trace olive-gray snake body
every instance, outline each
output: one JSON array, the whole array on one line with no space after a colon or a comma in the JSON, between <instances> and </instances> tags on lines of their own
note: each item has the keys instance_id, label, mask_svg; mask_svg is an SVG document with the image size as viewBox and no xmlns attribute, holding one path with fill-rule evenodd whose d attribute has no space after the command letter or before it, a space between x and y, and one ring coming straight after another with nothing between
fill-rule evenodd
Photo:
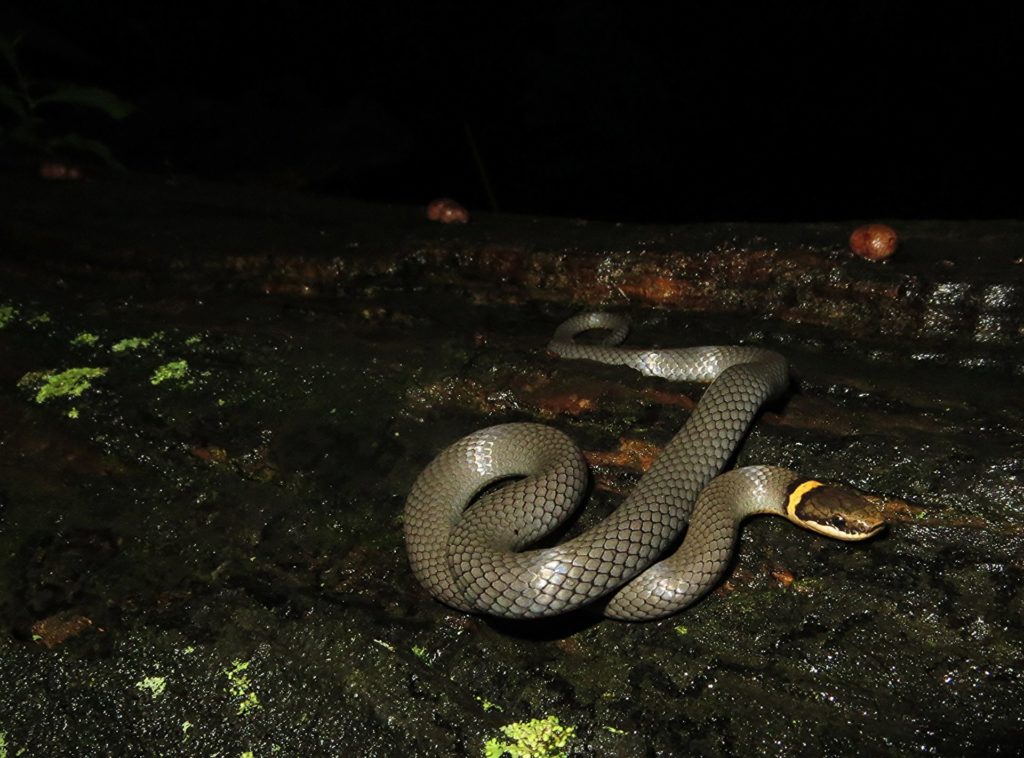
<instances>
[{"instance_id":1,"label":"olive-gray snake body","mask_svg":"<svg viewBox=\"0 0 1024 758\"><path fill-rule=\"evenodd\" d=\"M710 382L695 410L622 504L603 521L565 543L542 549L523 550L556 528L576 508L586 489L587 467L578 447L559 430L532 423L503 424L472 433L441 452L418 477L407 500L403 522L410 563L417 579L439 600L461 610L512 618L532 618L564 613L609 595L604 614L617 619L642 620L670 615L693 602L717 582L731 557L738 523L749 513L762 512L793 516L793 491L806 481L819 488L819 483L778 467L752 466L718 476L765 401L782 394L788 384L788 363L779 353L755 347L713 347L649 350L618 347L629 328L622 317L590 312L568 320L558 328L548 348L561 356L629 366L644 374L673 380ZM877 523L861 523L861 534L847 535L827 525L819 530L846 539L858 539L878 531ZM589 329L610 332L601 344L581 344L574 338ZM689 523L685 541L671 557L655 563ZM469 509L465 508L487 485L514 477L521 477L481 496ZM827 515L820 518L838 524L843 518Z\"/></svg>"}]
</instances>

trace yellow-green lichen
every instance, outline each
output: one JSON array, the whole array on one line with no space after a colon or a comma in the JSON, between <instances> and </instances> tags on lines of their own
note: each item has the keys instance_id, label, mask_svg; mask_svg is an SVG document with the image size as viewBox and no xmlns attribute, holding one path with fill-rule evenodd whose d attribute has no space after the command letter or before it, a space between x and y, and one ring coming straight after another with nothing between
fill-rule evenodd
<instances>
[{"instance_id":1,"label":"yellow-green lichen","mask_svg":"<svg viewBox=\"0 0 1024 758\"><path fill-rule=\"evenodd\" d=\"M9 753L8 748L12 747L8 742L7 737L7 733L0 731L0 758L8 758ZM28 748L24 747L21 747L13 753L14 758L16 758L28 754Z\"/></svg>"},{"instance_id":2,"label":"yellow-green lichen","mask_svg":"<svg viewBox=\"0 0 1024 758\"><path fill-rule=\"evenodd\" d=\"M431 661L427 651L425 647L419 646L412 646L411 649L414 655L428 665L430 665Z\"/></svg>"},{"instance_id":3,"label":"yellow-green lichen","mask_svg":"<svg viewBox=\"0 0 1024 758\"><path fill-rule=\"evenodd\" d=\"M680 636L684 636L688 634L688 628L683 625L678 625L674 627L674 631Z\"/></svg>"},{"instance_id":4,"label":"yellow-green lichen","mask_svg":"<svg viewBox=\"0 0 1024 758\"><path fill-rule=\"evenodd\" d=\"M95 345L99 340L98 335L88 332L81 332L72 339L70 344L73 346L81 346L90 347Z\"/></svg>"},{"instance_id":5,"label":"yellow-green lichen","mask_svg":"<svg viewBox=\"0 0 1024 758\"><path fill-rule=\"evenodd\" d=\"M186 360L179 360L167 363L157 368L150 379L151 384L156 385L160 384L164 381L182 379L188 374L188 364Z\"/></svg>"},{"instance_id":6,"label":"yellow-green lichen","mask_svg":"<svg viewBox=\"0 0 1024 758\"><path fill-rule=\"evenodd\" d=\"M543 719L535 719L528 722L515 722L500 728L509 741L494 738L487 741L484 746L484 754L486 758L500 758L506 755L516 758L564 758L567 754L566 749L575 732L575 727L560 725L558 717L550 716Z\"/></svg>"},{"instance_id":7,"label":"yellow-green lichen","mask_svg":"<svg viewBox=\"0 0 1024 758\"><path fill-rule=\"evenodd\" d=\"M16 319L19 313L18 309L10 304L0 306L0 329L6 327Z\"/></svg>"},{"instance_id":8,"label":"yellow-green lichen","mask_svg":"<svg viewBox=\"0 0 1024 758\"><path fill-rule=\"evenodd\" d=\"M475 698L481 705L484 711L496 710L499 711L503 710L500 706L485 698L479 696L475 696Z\"/></svg>"},{"instance_id":9,"label":"yellow-green lichen","mask_svg":"<svg viewBox=\"0 0 1024 758\"><path fill-rule=\"evenodd\" d=\"M50 323L52 319L48 313L42 312L30 318L26 322L26 324L33 328L39 325Z\"/></svg>"},{"instance_id":10,"label":"yellow-green lichen","mask_svg":"<svg viewBox=\"0 0 1024 758\"><path fill-rule=\"evenodd\" d=\"M111 351L119 353L122 352L138 350L150 347L154 341L160 340L163 336L163 332L157 332L149 337L134 337L122 339L111 346Z\"/></svg>"},{"instance_id":11,"label":"yellow-green lichen","mask_svg":"<svg viewBox=\"0 0 1024 758\"><path fill-rule=\"evenodd\" d=\"M153 700L158 699L165 692L166 686L166 678L158 676L148 676L136 683L135 687L140 690L149 692Z\"/></svg>"},{"instance_id":12,"label":"yellow-green lichen","mask_svg":"<svg viewBox=\"0 0 1024 758\"><path fill-rule=\"evenodd\" d=\"M234 659L232 663L232 668L222 670L229 682L229 690L233 698L239 700L238 714L243 715L259 707L258 697L252 689L249 677L243 673L250 667L251 662Z\"/></svg>"},{"instance_id":13,"label":"yellow-green lichen","mask_svg":"<svg viewBox=\"0 0 1024 758\"><path fill-rule=\"evenodd\" d=\"M56 373L38 372L31 372L23 376L18 382L19 386L38 386L35 401L40 404L56 397L78 397L90 387L92 380L107 373L108 368L88 367L78 367Z\"/></svg>"}]
</instances>

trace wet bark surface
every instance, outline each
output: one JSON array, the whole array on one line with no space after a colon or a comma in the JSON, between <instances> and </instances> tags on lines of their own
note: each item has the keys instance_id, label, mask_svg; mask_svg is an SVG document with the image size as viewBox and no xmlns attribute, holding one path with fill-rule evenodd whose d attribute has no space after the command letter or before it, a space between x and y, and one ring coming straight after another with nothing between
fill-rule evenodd
<instances>
[{"instance_id":1,"label":"wet bark surface","mask_svg":"<svg viewBox=\"0 0 1024 758\"><path fill-rule=\"evenodd\" d=\"M854 223L645 227L482 214L463 227L427 223L421 209L372 206L223 185L131 176L65 184L1 178L0 259L0 746L30 754L475 755L530 740L506 726L557 717L532 743L533 755L971 754L1015 751L1023 731L1024 575L1024 223L894 222L902 248L885 264L857 259L845 247ZM735 462L783 465L895 499L885 536L862 544L836 543L767 517L746 523L728 578L697 606L664 621L624 625L587 611L543 622L513 623L466 615L437 604L415 583L405 559L401 530L403 500L416 476L438 451L469 431L503 421L532 420L557 425L579 441L594 469L591 499L572 529L583 529L616 506L699 400L701 387L641 377L625 369L557 359L544 348L560 320L591 306L628 314L634 345L751 344L775 348L792 360L794 386L758 419Z\"/></svg>"}]
</instances>

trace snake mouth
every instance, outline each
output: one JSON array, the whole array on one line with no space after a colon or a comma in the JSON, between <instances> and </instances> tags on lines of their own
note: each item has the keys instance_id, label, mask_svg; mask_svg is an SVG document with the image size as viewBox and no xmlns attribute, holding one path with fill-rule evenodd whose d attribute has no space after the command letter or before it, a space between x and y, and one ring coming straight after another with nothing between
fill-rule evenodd
<instances>
[{"instance_id":1,"label":"snake mouth","mask_svg":"<svg viewBox=\"0 0 1024 758\"><path fill-rule=\"evenodd\" d=\"M869 539L884 531L886 526L885 522L875 523L866 523L860 522L855 529L843 532L841 536L835 534L835 538L850 541L857 541Z\"/></svg>"},{"instance_id":2,"label":"snake mouth","mask_svg":"<svg viewBox=\"0 0 1024 758\"><path fill-rule=\"evenodd\" d=\"M828 523L822 523L809 519L802 519L799 523L806 528L831 538L844 541L860 541L870 539L884 530L886 525L883 523L866 525L861 523L851 527L849 518L837 525L834 519Z\"/></svg>"},{"instance_id":3,"label":"snake mouth","mask_svg":"<svg viewBox=\"0 0 1024 758\"><path fill-rule=\"evenodd\" d=\"M886 527L886 523L882 522L871 527L865 534L865 538L872 537L884 531Z\"/></svg>"}]
</instances>

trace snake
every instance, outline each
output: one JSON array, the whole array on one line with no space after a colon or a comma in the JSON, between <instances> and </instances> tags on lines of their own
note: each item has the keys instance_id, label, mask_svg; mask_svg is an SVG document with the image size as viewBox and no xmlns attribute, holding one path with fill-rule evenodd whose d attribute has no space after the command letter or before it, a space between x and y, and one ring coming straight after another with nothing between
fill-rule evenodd
<instances>
[{"instance_id":1,"label":"snake","mask_svg":"<svg viewBox=\"0 0 1024 758\"><path fill-rule=\"evenodd\" d=\"M602 521L559 545L527 549L559 528L586 496L589 469L580 448L561 430L533 422L505 423L476 431L444 448L415 479L402 513L405 542L412 574L433 597L456 610L512 619L540 618L570 612L598 602L604 616L629 622L669 617L690 605L718 584L732 559L740 522L751 514L776 514L821 535L852 542L875 536L884 526L876 498L846 485L813 479L779 466L753 465L722 472L764 404L783 395L790 384L787 358L772 350L751 345L650 349L623 347L630 323L617 313L589 312L573 316L557 328L547 348L556 356L630 367L643 375L708 384L694 410L618 507ZM673 553L663 556L685 530L685 538Z\"/></svg>"}]
</instances>

